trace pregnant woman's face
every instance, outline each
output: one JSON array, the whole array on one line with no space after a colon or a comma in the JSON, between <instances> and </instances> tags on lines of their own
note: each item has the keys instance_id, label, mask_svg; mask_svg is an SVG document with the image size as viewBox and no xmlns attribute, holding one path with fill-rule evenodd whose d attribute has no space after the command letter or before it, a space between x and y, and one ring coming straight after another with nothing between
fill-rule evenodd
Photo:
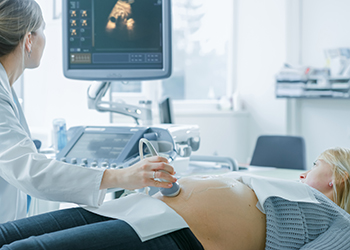
<instances>
[{"instance_id":1,"label":"pregnant woman's face","mask_svg":"<svg viewBox=\"0 0 350 250\"><path fill-rule=\"evenodd\" d=\"M318 159L320 160L315 161L313 166L312 169L300 175L300 181L316 189L326 195L331 189L332 191L333 181L333 175L332 166L323 160Z\"/></svg>"}]
</instances>

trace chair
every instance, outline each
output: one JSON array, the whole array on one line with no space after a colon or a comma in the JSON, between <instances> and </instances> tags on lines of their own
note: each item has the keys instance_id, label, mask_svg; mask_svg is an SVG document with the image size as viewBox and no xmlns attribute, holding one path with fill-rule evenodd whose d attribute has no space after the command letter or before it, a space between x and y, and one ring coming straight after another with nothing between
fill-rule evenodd
<instances>
[{"instance_id":1,"label":"chair","mask_svg":"<svg viewBox=\"0 0 350 250\"><path fill-rule=\"evenodd\" d=\"M306 156L305 143L303 137L293 136L287 136L265 135L261 135L257 140L254 152L251 161L250 165L259 166L266 166L279 168L292 169L297 169L306 170Z\"/></svg>"}]
</instances>

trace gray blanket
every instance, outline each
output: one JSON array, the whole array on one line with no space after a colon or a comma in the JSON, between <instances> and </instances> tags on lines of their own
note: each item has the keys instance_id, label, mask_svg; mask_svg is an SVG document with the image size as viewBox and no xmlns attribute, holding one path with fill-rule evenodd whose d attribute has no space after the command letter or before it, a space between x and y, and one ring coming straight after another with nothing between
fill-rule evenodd
<instances>
[{"instance_id":1,"label":"gray blanket","mask_svg":"<svg viewBox=\"0 0 350 250\"><path fill-rule=\"evenodd\" d=\"M266 249L271 249L278 250L289 249L338 250L350 250L350 215L317 190L313 189L312 190L316 198L320 203L312 203L294 202L288 201L278 197L271 197L266 200L264 206L266 213L267 228L266 235Z\"/></svg>"}]
</instances>

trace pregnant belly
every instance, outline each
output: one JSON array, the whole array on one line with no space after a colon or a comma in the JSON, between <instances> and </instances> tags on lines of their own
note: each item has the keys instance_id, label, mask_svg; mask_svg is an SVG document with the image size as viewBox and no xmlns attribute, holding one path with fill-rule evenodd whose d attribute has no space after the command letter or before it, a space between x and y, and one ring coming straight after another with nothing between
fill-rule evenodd
<instances>
[{"instance_id":1,"label":"pregnant belly","mask_svg":"<svg viewBox=\"0 0 350 250\"><path fill-rule=\"evenodd\" d=\"M217 175L219 176L200 176L183 178L179 180L181 191L179 195L175 197L164 197L158 193L154 196L163 201L181 215L188 224L193 233L202 244L205 249L264 249L265 243L266 220L265 215L256 208L257 199L254 192L250 188L234 179Z\"/></svg>"}]
</instances>

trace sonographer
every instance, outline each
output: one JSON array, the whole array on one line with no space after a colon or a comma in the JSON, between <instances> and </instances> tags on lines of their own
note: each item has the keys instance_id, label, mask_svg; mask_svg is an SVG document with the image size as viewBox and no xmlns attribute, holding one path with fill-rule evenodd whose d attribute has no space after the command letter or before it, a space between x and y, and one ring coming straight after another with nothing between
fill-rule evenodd
<instances>
[{"instance_id":1,"label":"sonographer","mask_svg":"<svg viewBox=\"0 0 350 250\"><path fill-rule=\"evenodd\" d=\"M39 66L45 44L45 37L44 32L45 24L39 5L33 0L0 0L0 7L0 205L0 223L15 220L26 217L27 207L27 194L41 199L66 202L71 202L93 206L99 206L103 201L107 188L138 189L147 186L152 186L169 188L175 180L173 167L169 165L167 159L158 156L147 158L126 169L108 169L88 168L49 159L43 154L39 154L31 138L27 124L14 90L13 85L22 74L25 69L31 69ZM170 182L161 182L154 180L158 178L164 179Z\"/></svg>"}]
</instances>

